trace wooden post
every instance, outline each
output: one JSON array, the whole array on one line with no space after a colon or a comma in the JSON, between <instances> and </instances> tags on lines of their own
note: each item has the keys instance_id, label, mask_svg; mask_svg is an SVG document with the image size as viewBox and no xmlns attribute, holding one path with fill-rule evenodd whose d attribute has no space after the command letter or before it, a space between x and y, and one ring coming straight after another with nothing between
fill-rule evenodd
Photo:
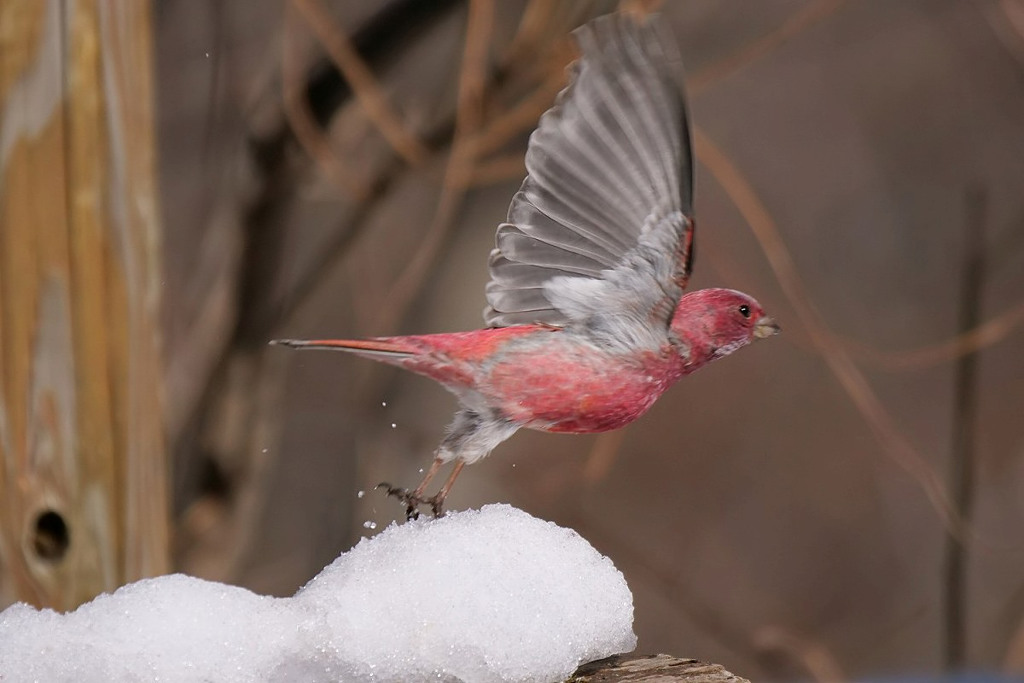
<instances>
[{"instance_id":1,"label":"wooden post","mask_svg":"<svg viewBox=\"0 0 1024 683\"><path fill-rule=\"evenodd\" d=\"M18 599L65 610L128 581L166 571L168 564L167 462L162 429L158 348L159 254L154 158L152 59L149 3L143 2L0 0L0 607Z\"/></svg>"}]
</instances>

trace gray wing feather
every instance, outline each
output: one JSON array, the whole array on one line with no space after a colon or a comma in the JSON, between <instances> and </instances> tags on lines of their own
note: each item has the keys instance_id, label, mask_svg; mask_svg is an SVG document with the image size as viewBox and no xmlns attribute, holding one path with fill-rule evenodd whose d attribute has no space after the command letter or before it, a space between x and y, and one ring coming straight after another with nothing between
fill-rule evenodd
<instances>
[{"instance_id":1,"label":"gray wing feather","mask_svg":"<svg viewBox=\"0 0 1024 683\"><path fill-rule=\"evenodd\" d=\"M493 327L533 322L584 327L596 335L631 344L646 343L640 330L624 329L663 324L665 329L688 276L692 225L692 161L686 107L680 83L680 64L670 40L661 35L653 23L639 23L625 15L610 15L590 22L575 33L584 55L572 68L571 80L531 137L526 159L528 176L513 199L506 222L498 227L495 250L491 254L485 321Z\"/></svg>"}]
</instances>

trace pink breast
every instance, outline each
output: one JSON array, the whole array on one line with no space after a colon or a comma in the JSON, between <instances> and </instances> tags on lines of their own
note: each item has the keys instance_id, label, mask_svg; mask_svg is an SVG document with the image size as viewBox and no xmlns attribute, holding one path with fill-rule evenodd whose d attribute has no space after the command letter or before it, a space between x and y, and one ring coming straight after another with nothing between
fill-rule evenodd
<instances>
[{"instance_id":1,"label":"pink breast","mask_svg":"<svg viewBox=\"0 0 1024 683\"><path fill-rule=\"evenodd\" d=\"M530 428L554 432L600 432L622 427L643 414L674 380L669 369L671 359L652 356L641 362L613 356L587 346L577 347L561 346L538 352L513 353L489 369L485 390L508 416Z\"/></svg>"}]
</instances>

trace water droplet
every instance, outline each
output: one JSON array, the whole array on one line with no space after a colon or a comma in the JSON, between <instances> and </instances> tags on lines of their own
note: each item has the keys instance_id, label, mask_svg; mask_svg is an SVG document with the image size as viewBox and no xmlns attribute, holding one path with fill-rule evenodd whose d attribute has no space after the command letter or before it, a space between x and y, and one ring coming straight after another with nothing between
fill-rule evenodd
<instances>
[{"instance_id":1,"label":"water droplet","mask_svg":"<svg viewBox=\"0 0 1024 683\"><path fill-rule=\"evenodd\" d=\"M397 424L395 423L391 423L391 428L393 428L393 429L397 427Z\"/></svg>"},{"instance_id":2,"label":"water droplet","mask_svg":"<svg viewBox=\"0 0 1024 683\"><path fill-rule=\"evenodd\" d=\"M376 529L377 525L375 522L368 520L363 522L363 527L371 530Z\"/></svg>"},{"instance_id":3,"label":"water droplet","mask_svg":"<svg viewBox=\"0 0 1024 683\"><path fill-rule=\"evenodd\" d=\"M359 490L357 493L357 498L361 499L362 498L364 497L365 493L365 491L363 490Z\"/></svg>"},{"instance_id":4,"label":"water droplet","mask_svg":"<svg viewBox=\"0 0 1024 683\"><path fill-rule=\"evenodd\" d=\"M381 405L383 406L381 407L385 407L387 406L387 402L386 401L382 401Z\"/></svg>"}]
</instances>

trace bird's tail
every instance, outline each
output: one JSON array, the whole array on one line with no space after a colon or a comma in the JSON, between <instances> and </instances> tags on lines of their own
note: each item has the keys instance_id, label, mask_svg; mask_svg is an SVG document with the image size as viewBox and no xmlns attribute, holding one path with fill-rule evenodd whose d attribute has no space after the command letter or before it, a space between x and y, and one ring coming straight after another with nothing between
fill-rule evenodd
<instances>
[{"instance_id":1,"label":"bird's tail","mask_svg":"<svg viewBox=\"0 0 1024 683\"><path fill-rule=\"evenodd\" d=\"M352 340L305 340L283 339L270 341L270 345L279 345L299 349L315 349L343 351L353 353L360 356L387 363L397 363L417 354L417 349L398 340L391 338L380 339Z\"/></svg>"}]
</instances>

